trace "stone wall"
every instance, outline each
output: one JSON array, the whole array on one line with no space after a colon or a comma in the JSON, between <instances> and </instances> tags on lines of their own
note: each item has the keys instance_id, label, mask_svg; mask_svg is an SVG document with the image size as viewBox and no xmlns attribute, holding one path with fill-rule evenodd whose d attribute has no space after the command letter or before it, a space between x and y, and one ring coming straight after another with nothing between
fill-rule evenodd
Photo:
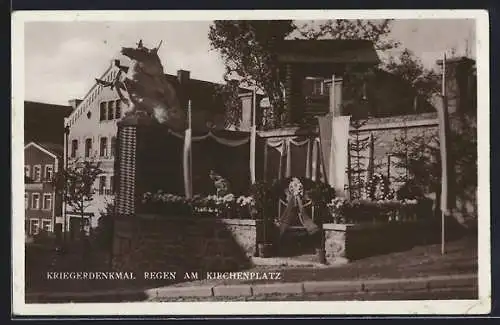
<instances>
[{"instance_id":1,"label":"stone wall","mask_svg":"<svg viewBox=\"0 0 500 325\"><path fill-rule=\"evenodd\" d=\"M113 250L113 267L118 270L126 270L142 272L147 271L175 271L179 272L232 271L248 268L250 264L250 256L254 254L256 243L256 222L252 220L229 220L210 218L174 217L155 215L138 215L129 217L119 217L115 222L115 232Z\"/></svg>"},{"instance_id":2,"label":"stone wall","mask_svg":"<svg viewBox=\"0 0 500 325\"><path fill-rule=\"evenodd\" d=\"M375 171L384 175L389 175L393 185L396 189L402 184L402 180L406 175L406 169L397 166L401 161L393 153L398 150L398 143L397 139L405 138L409 140L416 137L421 137L425 142L437 149L439 148L438 135L439 122L437 117L437 113L424 113L418 114L377 118L369 118L366 124L357 130L351 126L350 133L350 137L351 141L355 139L356 133L359 132L360 138L365 138L372 134L374 138L374 149ZM460 186L456 194L457 196L457 208L454 212L459 222L463 223L466 219L473 220L477 218L477 187L472 185L465 188ZM313 137L318 136L318 129L313 127L307 128L288 127L270 131L260 132L261 137L274 139L278 138ZM361 153L365 158L360 162L365 166L368 166L368 148L365 152ZM436 199L436 193L431 189L427 189L429 198ZM273 178L273 175L267 175L268 179ZM305 159L302 159L299 163L305 163ZM450 122L457 124L453 118ZM292 160L292 171L294 170L293 166L294 162ZM353 163L354 158L351 158Z\"/></svg>"},{"instance_id":3,"label":"stone wall","mask_svg":"<svg viewBox=\"0 0 500 325\"><path fill-rule=\"evenodd\" d=\"M324 236L325 253L328 264L337 264L386 253L408 250L417 245L434 242L436 238L436 231L429 231L432 223L428 221L407 221L403 222L397 222L373 224L323 224Z\"/></svg>"},{"instance_id":4,"label":"stone wall","mask_svg":"<svg viewBox=\"0 0 500 325\"><path fill-rule=\"evenodd\" d=\"M398 159L393 156L389 158L388 155L392 155L397 149L398 144L396 140L403 138L410 139L421 136L427 139L437 139L438 135L438 122L436 114L431 113L421 114L402 116L369 119L367 124L363 126L359 129L359 134L361 138L366 137L372 134L374 138L374 151L375 169L384 175L388 175L388 158L390 160L389 173L392 180L396 180L407 172L401 168L397 168ZM351 139L355 139L356 130L351 128L350 133ZM366 158L369 155L365 154Z\"/></svg>"}]
</instances>

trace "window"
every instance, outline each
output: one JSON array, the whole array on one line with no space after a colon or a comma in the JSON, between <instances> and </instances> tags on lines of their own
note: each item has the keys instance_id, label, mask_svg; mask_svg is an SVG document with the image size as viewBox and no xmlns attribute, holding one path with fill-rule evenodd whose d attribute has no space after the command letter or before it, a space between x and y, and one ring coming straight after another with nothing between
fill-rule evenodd
<instances>
[{"instance_id":1,"label":"window","mask_svg":"<svg viewBox=\"0 0 500 325\"><path fill-rule=\"evenodd\" d=\"M43 209L46 210L51 210L52 206L52 194L44 194L43 197Z\"/></svg>"},{"instance_id":2,"label":"window","mask_svg":"<svg viewBox=\"0 0 500 325\"><path fill-rule=\"evenodd\" d=\"M33 167L33 180L36 182L40 182L41 180L41 165L36 165L34 166Z\"/></svg>"},{"instance_id":3,"label":"window","mask_svg":"<svg viewBox=\"0 0 500 325\"><path fill-rule=\"evenodd\" d=\"M322 79L315 79L313 82L313 95L324 95L324 80Z\"/></svg>"},{"instance_id":4,"label":"window","mask_svg":"<svg viewBox=\"0 0 500 325\"><path fill-rule=\"evenodd\" d=\"M100 156L103 157L108 156L108 152L107 147L108 143L107 142L107 138L105 137L101 137L100 140Z\"/></svg>"},{"instance_id":5,"label":"window","mask_svg":"<svg viewBox=\"0 0 500 325\"><path fill-rule=\"evenodd\" d=\"M109 120L113 120L114 119L115 109L114 111L115 101L110 101L107 103L108 105L107 119Z\"/></svg>"},{"instance_id":6,"label":"window","mask_svg":"<svg viewBox=\"0 0 500 325\"><path fill-rule=\"evenodd\" d=\"M115 178L114 176L110 176L110 194L116 193L115 192L115 186L114 181L115 183Z\"/></svg>"},{"instance_id":7,"label":"window","mask_svg":"<svg viewBox=\"0 0 500 325\"><path fill-rule=\"evenodd\" d=\"M52 230L52 224L51 220L44 219L43 221L42 219L42 225L41 227L44 231L49 232Z\"/></svg>"},{"instance_id":8,"label":"window","mask_svg":"<svg viewBox=\"0 0 500 325\"><path fill-rule=\"evenodd\" d=\"M78 141L79 140L75 139L73 141L72 139L71 150L71 157L74 158L75 158L78 150Z\"/></svg>"},{"instance_id":9,"label":"window","mask_svg":"<svg viewBox=\"0 0 500 325\"><path fill-rule=\"evenodd\" d=\"M53 165L45 165L45 179L47 180L51 180L53 176Z\"/></svg>"},{"instance_id":10,"label":"window","mask_svg":"<svg viewBox=\"0 0 500 325\"><path fill-rule=\"evenodd\" d=\"M116 154L116 137L112 137L111 140L111 156L113 156L113 158Z\"/></svg>"},{"instance_id":11,"label":"window","mask_svg":"<svg viewBox=\"0 0 500 325\"><path fill-rule=\"evenodd\" d=\"M323 87L324 87L323 89L324 95L329 95L330 93L331 83L327 83L323 82Z\"/></svg>"},{"instance_id":12,"label":"window","mask_svg":"<svg viewBox=\"0 0 500 325\"><path fill-rule=\"evenodd\" d=\"M106 102L101 102L100 105L100 121L102 121L106 120L107 113L106 110Z\"/></svg>"},{"instance_id":13,"label":"window","mask_svg":"<svg viewBox=\"0 0 500 325\"><path fill-rule=\"evenodd\" d=\"M28 178L30 177L30 167L29 165L25 165L24 170L25 170L24 174L25 172L25 177Z\"/></svg>"},{"instance_id":14,"label":"window","mask_svg":"<svg viewBox=\"0 0 500 325\"><path fill-rule=\"evenodd\" d=\"M32 235L36 235L39 231L39 220L37 219L30 219L30 225L29 234Z\"/></svg>"},{"instance_id":15,"label":"window","mask_svg":"<svg viewBox=\"0 0 500 325\"><path fill-rule=\"evenodd\" d=\"M87 138L85 141L85 157L90 157L92 149L92 140L91 138Z\"/></svg>"},{"instance_id":16,"label":"window","mask_svg":"<svg viewBox=\"0 0 500 325\"><path fill-rule=\"evenodd\" d=\"M121 118L121 114L122 104L121 100L116 100L115 109L115 117L116 119L120 119Z\"/></svg>"},{"instance_id":17,"label":"window","mask_svg":"<svg viewBox=\"0 0 500 325\"><path fill-rule=\"evenodd\" d=\"M99 187L98 191L99 195L103 195L105 194L106 182L106 176L100 176L99 179Z\"/></svg>"},{"instance_id":18,"label":"window","mask_svg":"<svg viewBox=\"0 0 500 325\"><path fill-rule=\"evenodd\" d=\"M24 193L25 203L25 209L26 211L29 207L29 196L27 192Z\"/></svg>"},{"instance_id":19,"label":"window","mask_svg":"<svg viewBox=\"0 0 500 325\"><path fill-rule=\"evenodd\" d=\"M38 193L32 193L32 209L40 209L40 194Z\"/></svg>"}]
</instances>

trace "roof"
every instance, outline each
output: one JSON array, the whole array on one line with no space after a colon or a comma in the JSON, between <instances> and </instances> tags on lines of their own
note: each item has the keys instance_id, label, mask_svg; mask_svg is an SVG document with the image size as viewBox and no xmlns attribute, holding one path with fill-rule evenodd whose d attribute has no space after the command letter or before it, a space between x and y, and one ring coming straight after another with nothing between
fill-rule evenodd
<instances>
[{"instance_id":1,"label":"roof","mask_svg":"<svg viewBox=\"0 0 500 325\"><path fill-rule=\"evenodd\" d=\"M25 149L31 146L33 146L39 149L52 156L62 158L64 153L63 148L63 146L58 144L52 143L39 143L32 141L25 145Z\"/></svg>"},{"instance_id":2,"label":"roof","mask_svg":"<svg viewBox=\"0 0 500 325\"><path fill-rule=\"evenodd\" d=\"M474 64L476 60L463 56L459 57L456 57L446 58L446 62L449 63L465 63ZM437 65L442 65L443 59L438 59L436 62Z\"/></svg>"},{"instance_id":3,"label":"roof","mask_svg":"<svg viewBox=\"0 0 500 325\"><path fill-rule=\"evenodd\" d=\"M355 63L378 64L380 60L374 48L373 42L366 40L341 40L337 39L333 40L300 40L284 40L278 47L277 51L279 61L283 62L322 63L331 63L340 64Z\"/></svg>"},{"instance_id":4,"label":"roof","mask_svg":"<svg viewBox=\"0 0 500 325\"><path fill-rule=\"evenodd\" d=\"M29 101L24 101L24 131L25 143L32 141L38 142L43 142L61 144L63 143L64 127L64 118L70 115L73 110L71 106L60 105Z\"/></svg>"},{"instance_id":5,"label":"roof","mask_svg":"<svg viewBox=\"0 0 500 325\"><path fill-rule=\"evenodd\" d=\"M48 151L54 154L59 157L63 157L64 153L64 146L60 144L44 142L45 143L38 143L38 145L39 145Z\"/></svg>"}]
</instances>

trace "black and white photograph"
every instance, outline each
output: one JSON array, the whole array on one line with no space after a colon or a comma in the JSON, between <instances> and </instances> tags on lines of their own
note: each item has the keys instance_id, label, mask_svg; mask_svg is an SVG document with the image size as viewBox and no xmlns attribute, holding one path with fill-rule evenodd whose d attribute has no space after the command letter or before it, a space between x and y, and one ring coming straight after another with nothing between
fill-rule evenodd
<instances>
[{"instance_id":1,"label":"black and white photograph","mask_svg":"<svg viewBox=\"0 0 500 325\"><path fill-rule=\"evenodd\" d=\"M13 313L20 315L120 315L413 314L485 314L491 309L489 178L489 28L487 11L443 10L201 11L150 11L15 12L13 16L12 170L13 190Z\"/></svg>"}]
</instances>

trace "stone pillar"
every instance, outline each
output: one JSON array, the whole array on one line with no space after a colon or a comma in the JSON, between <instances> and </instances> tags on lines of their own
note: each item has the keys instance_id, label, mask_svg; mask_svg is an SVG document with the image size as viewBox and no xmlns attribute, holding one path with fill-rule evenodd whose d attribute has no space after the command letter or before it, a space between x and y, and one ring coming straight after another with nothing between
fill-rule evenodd
<instances>
[{"instance_id":1,"label":"stone pillar","mask_svg":"<svg viewBox=\"0 0 500 325\"><path fill-rule=\"evenodd\" d=\"M347 234L348 226L341 224L323 224L324 247L326 260L328 264L341 264L349 262L346 256L346 248Z\"/></svg>"},{"instance_id":2,"label":"stone pillar","mask_svg":"<svg viewBox=\"0 0 500 325\"><path fill-rule=\"evenodd\" d=\"M135 228L134 224L137 211L137 199L140 192L140 184L141 180L138 159L141 143L145 143L144 139L140 140L142 131L149 128L155 122L148 116L136 114L124 117L118 124L116 152L115 164L114 169L116 191L114 215L113 251L112 262L113 268L119 269L128 263L128 256L134 245Z\"/></svg>"},{"instance_id":3,"label":"stone pillar","mask_svg":"<svg viewBox=\"0 0 500 325\"><path fill-rule=\"evenodd\" d=\"M330 84L329 97L330 97L329 104L329 111L335 116L342 116L344 113L342 109L342 95L343 79L334 75L333 75L331 80L328 83Z\"/></svg>"}]
</instances>

